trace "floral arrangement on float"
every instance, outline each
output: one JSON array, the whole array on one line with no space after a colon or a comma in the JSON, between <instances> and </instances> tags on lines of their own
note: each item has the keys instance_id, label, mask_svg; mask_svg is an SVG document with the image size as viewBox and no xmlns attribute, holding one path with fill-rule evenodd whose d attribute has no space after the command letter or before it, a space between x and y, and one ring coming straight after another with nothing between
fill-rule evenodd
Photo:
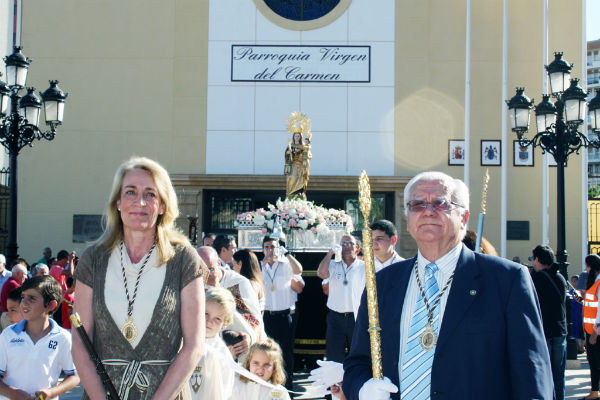
<instances>
[{"instance_id":1,"label":"floral arrangement on float","mask_svg":"<svg viewBox=\"0 0 600 400\"><path fill-rule=\"evenodd\" d=\"M271 233L277 221L281 224L281 228L285 231L293 230L304 231L310 231L314 233L325 232L330 229L338 230L342 229L346 232L352 232L354 229L352 219L344 210L328 209L314 204L314 202L296 198L282 200L279 198L274 205L269 203L267 209L262 208L252 211L245 212L237 215L235 226L239 229L246 227L254 229L258 227L265 233Z\"/></svg>"},{"instance_id":2,"label":"floral arrangement on float","mask_svg":"<svg viewBox=\"0 0 600 400\"><path fill-rule=\"evenodd\" d=\"M280 229L286 234L289 248L299 248L322 247L338 240L343 234L352 232L354 228L351 216L346 214L344 210L330 209L317 205L312 201L308 201L297 197L283 200L279 198L274 205L269 203L267 209L262 208L252 211L244 212L237 215L235 225L238 230L249 230L260 229L262 234L270 234Z\"/></svg>"}]
</instances>

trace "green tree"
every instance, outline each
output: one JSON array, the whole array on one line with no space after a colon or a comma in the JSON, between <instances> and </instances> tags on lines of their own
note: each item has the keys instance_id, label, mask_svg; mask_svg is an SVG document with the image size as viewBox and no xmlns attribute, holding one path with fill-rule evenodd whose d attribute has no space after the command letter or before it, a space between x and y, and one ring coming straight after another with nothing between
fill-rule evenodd
<instances>
[{"instance_id":1,"label":"green tree","mask_svg":"<svg viewBox=\"0 0 600 400\"><path fill-rule=\"evenodd\" d=\"M593 187L589 187L588 190L588 199L595 199L600 198L600 186L595 186Z\"/></svg>"}]
</instances>

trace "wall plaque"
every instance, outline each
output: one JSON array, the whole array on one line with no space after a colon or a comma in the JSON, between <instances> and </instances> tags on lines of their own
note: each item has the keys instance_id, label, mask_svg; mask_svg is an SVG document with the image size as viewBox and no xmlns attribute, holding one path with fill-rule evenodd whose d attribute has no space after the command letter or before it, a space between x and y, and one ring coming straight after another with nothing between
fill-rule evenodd
<instances>
[{"instance_id":1,"label":"wall plaque","mask_svg":"<svg viewBox=\"0 0 600 400\"><path fill-rule=\"evenodd\" d=\"M231 81L236 82L310 82L347 83L351 82L364 83L370 82L370 70L371 46L345 46L313 45L309 46L291 45L231 45Z\"/></svg>"},{"instance_id":2,"label":"wall plaque","mask_svg":"<svg viewBox=\"0 0 600 400\"><path fill-rule=\"evenodd\" d=\"M102 215L73 215L73 243L84 243L93 241L99 238L103 232L102 225Z\"/></svg>"},{"instance_id":3,"label":"wall plaque","mask_svg":"<svg viewBox=\"0 0 600 400\"><path fill-rule=\"evenodd\" d=\"M529 240L530 236L529 221L507 221L507 240Z\"/></svg>"}]
</instances>

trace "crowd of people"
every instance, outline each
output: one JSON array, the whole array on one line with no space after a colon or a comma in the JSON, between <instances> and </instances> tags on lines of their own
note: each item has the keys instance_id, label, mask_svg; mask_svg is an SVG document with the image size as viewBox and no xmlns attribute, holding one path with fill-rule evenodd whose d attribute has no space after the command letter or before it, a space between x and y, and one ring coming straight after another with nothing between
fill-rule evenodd
<instances>
[{"instance_id":1,"label":"crowd of people","mask_svg":"<svg viewBox=\"0 0 600 400\"><path fill-rule=\"evenodd\" d=\"M111 387L121 399L288 399L292 397L293 355L297 318L296 303L304 288L303 267L280 239L266 235L262 242L262 260L250 249L238 249L233 236L206 234L197 249L174 226L179 213L175 192L165 168L148 158L131 157L116 171L105 212L105 233L79 257L62 249L54 259L50 248L43 249L43 257L31 266L18 259L7 269L5 257L0 254L0 306L2 310L0 344L0 398L23 399L56 397L82 382L86 399L104 399ZM600 292L600 255L588 256L584 291L570 286L556 269L553 251L547 246L537 246L532 253L533 270L494 255L493 245L482 239L482 248L473 251L476 238L466 230L469 214L469 192L463 182L442 173L428 172L416 175L405 188L404 202L408 231L418 244L417 257L405 260L394 251L399 236L393 223L382 219L371 224L381 335L383 379L373 379L365 288L365 267L358 240L348 233L326 253L316 270L327 296L326 357L312 373L313 388L329 390L335 398L356 400L402 399L441 398L563 398L567 331L565 306L568 294L572 297L573 317L581 321L572 328L590 362L591 390L586 399L598 398L600 379L600 315L597 311ZM70 333L70 314L77 313L83 327ZM82 328L93 341L89 347L80 335Z\"/></svg>"}]
</instances>

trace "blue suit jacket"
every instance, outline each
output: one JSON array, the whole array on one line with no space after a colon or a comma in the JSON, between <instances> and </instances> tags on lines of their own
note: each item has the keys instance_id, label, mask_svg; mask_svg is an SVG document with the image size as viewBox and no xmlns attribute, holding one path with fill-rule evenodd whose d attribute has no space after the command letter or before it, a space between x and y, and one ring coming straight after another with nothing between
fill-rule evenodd
<instances>
[{"instance_id":1,"label":"blue suit jacket","mask_svg":"<svg viewBox=\"0 0 600 400\"><path fill-rule=\"evenodd\" d=\"M525 267L501 258L475 253L463 246L447 302L435 352L431 375L431 399L553 399L553 385L549 356L543 332L539 305L529 273ZM383 374L399 387L399 347L400 323L405 295L415 262L415 258L394 264L376 274L381 335ZM344 363L343 391L348 399L357 400L360 388L372 375L366 301L363 293L350 351ZM396 393L391 399L400 399Z\"/></svg>"}]
</instances>

